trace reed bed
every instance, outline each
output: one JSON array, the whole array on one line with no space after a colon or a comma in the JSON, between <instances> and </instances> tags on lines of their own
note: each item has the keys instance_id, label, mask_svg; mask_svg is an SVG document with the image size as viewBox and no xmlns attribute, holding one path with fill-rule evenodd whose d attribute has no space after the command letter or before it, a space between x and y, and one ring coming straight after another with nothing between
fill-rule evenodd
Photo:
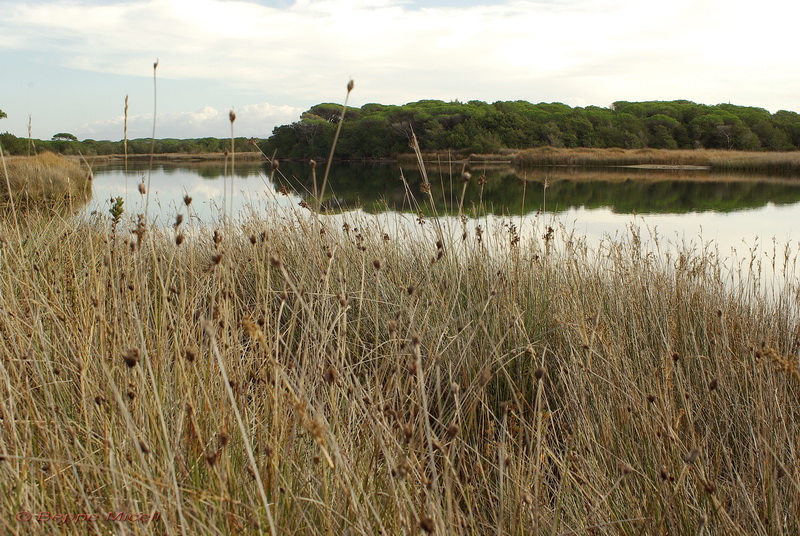
<instances>
[{"instance_id":1,"label":"reed bed","mask_svg":"<svg viewBox=\"0 0 800 536\"><path fill-rule=\"evenodd\" d=\"M760 152L709 150L626 149L618 148L601 149L589 148L564 148L542 147L519 151L514 158L515 165L520 168L540 166L626 166L639 165L662 166L702 166L717 171L757 172L787 175L800 175L800 152Z\"/></svg>"},{"instance_id":2,"label":"reed bed","mask_svg":"<svg viewBox=\"0 0 800 536\"><path fill-rule=\"evenodd\" d=\"M0 190L0 199L7 202L9 197L8 190L9 185L16 201L26 203L58 202L70 199L87 201L91 194L91 171L74 161L50 152L43 152L35 156L25 157L13 157L4 162L5 169L0 165L3 186Z\"/></svg>"},{"instance_id":3,"label":"reed bed","mask_svg":"<svg viewBox=\"0 0 800 536\"><path fill-rule=\"evenodd\" d=\"M505 220L498 226L443 225L420 217L421 232L406 236L356 214L319 218L304 208L229 222L197 224L188 194L171 227L152 227L117 204L111 214L78 221L30 211L16 225L8 213L0 214L2 277L0 281L0 492L4 533L127 534L792 534L800 532L800 406L797 253L777 248L770 262L754 252L750 263L731 266L708 246L679 245L673 254L661 254L658 236L645 241L640 230L592 249L552 220ZM774 279L763 281L762 262L774 263Z\"/></svg>"}]
</instances>

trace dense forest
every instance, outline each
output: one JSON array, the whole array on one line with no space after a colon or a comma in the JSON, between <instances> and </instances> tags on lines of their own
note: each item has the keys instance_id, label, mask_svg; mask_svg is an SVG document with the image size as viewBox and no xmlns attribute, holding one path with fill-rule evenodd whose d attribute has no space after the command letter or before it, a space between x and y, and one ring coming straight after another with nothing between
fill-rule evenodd
<instances>
[{"instance_id":1,"label":"dense forest","mask_svg":"<svg viewBox=\"0 0 800 536\"><path fill-rule=\"evenodd\" d=\"M765 109L727 104L705 105L688 101L614 102L610 108L592 106L575 108L559 103L532 103L524 101L487 103L478 101L464 103L425 100L400 106L368 104L358 109L348 109L336 150L336 156L347 158L383 157L409 151L409 138L413 130L423 151L453 150L474 153L490 153L541 146L564 147L693 149L698 148L755 151L784 151L800 149L800 114L786 110L771 114ZM264 151L290 157L304 157L327 154L341 113L341 105L319 104L306 111L298 122L276 128L264 145Z\"/></svg>"},{"instance_id":2,"label":"dense forest","mask_svg":"<svg viewBox=\"0 0 800 536\"><path fill-rule=\"evenodd\" d=\"M336 148L336 158L387 158L409 151L410 134L415 134L423 151L451 150L464 153L492 153L543 146L559 147L693 149L724 149L748 151L787 151L800 149L800 114L788 111L769 112L765 109L727 104L707 105L686 101L615 102L608 108L594 106L574 107L559 103L533 103L522 101L486 103L481 101L453 102L424 100L403 105L366 104L360 108L348 108ZM235 139L236 152L261 150L266 154L284 158L325 158L328 154L343 110L340 104L326 103L313 106L294 123L276 127L268 140ZM123 141L78 140L68 133L57 134L50 140L30 140L0 133L0 142L7 154L29 154L35 150L49 150L65 154L101 155L123 153ZM230 147L230 140L202 139L163 139L155 141L154 153L221 153ZM149 139L128 140L128 154L149 154L154 143Z\"/></svg>"}]
</instances>

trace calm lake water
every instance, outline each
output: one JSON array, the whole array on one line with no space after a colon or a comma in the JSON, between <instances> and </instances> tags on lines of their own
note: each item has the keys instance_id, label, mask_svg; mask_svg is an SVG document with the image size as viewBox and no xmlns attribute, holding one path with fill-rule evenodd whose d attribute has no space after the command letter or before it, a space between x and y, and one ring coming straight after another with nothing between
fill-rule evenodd
<instances>
[{"instance_id":1,"label":"calm lake water","mask_svg":"<svg viewBox=\"0 0 800 536\"><path fill-rule=\"evenodd\" d=\"M794 253L800 248L800 178L723 174L699 171L647 170L627 168L543 168L518 174L512 169L471 167L472 180L463 185L461 164L430 165L427 170L438 215L455 220L463 190L463 213L471 216L470 225L489 227L505 220L513 220L524 234L527 220L542 220L585 237L589 245L598 244L602 239L628 236L631 225L644 229L643 236L655 232L672 244L709 245L740 263L752 258L752 250L763 262L788 245ZM108 214L111 197L123 197L127 214L144 211L144 199L137 190L138 183L150 181L150 215L163 223L171 223L179 210L185 212L182 199L186 193L193 198L191 219L210 224L220 221L225 201L228 213L239 216L277 206L290 208L309 198L313 187L310 165L298 163L283 163L274 175L265 163L237 163L232 181L230 168L220 162L182 165L154 165L153 169L129 167L127 175L120 166L95 167L94 197L87 210ZM329 204L339 219L356 213L373 215L382 226L414 229L419 211L428 217L433 214L426 196L420 192L421 176L415 167L381 164L333 165L326 191L335 197ZM786 267L795 278L800 278L800 267ZM321 184L324 166L317 166L317 181Z\"/></svg>"}]
</instances>

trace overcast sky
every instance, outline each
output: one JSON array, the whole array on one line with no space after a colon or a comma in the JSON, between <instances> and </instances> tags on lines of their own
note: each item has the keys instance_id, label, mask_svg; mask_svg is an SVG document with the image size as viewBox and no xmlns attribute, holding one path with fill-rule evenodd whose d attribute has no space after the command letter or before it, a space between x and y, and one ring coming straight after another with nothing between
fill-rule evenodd
<instances>
[{"instance_id":1,"label":"overcast sky","mask_svg":"<svg viewBox=\"0 0 800 536\"><path fill-rule=\"evenodd\" d=\"M235 135L267 137L276 125L292 122L307 108L319 102L343 102L349 78L356 84L349 103L358 106L371 102L401 104L422 99L557 102L572 106L607 105L618 100L661 100L686 99L710 105L723 102L800 112L800 60L795 39L800 3L786 0L671 0L665 3L642 0L544 0L540 1L276 0L0 0L0 107L9 117L0 121L0 131L27 137L29 115L34 138L49 139L54 133L69 132L80 138L122 140L124 99L129 94L129 138L150 137L153 126L153 63L158 59L156 137L229 137L228 111L236 110Z\"/></svg>"}]
</instances>

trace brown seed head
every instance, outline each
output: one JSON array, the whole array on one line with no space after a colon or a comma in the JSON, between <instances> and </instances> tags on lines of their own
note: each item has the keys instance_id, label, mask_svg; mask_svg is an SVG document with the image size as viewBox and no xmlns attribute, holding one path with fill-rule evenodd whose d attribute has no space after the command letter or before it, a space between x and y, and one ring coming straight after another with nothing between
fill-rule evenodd
<instances>
[{"instance_id":1,"label":"brown seed head","mask_svg":"<svg viewBox=\"0 0 800 536\"><path fill-rule=\"evenodd\" d=\"M425 532L429 534L435 532L435 523L431 517L426 516L420 519L419 524L420 528Z\"/></svg>"},{"instance_id":2,"label":"brown seed head","mask_svg":"<svg viewBox=\"0 0 800 536\"><path fill-rule=\"evenodd\" d=\"M178 234L175 238L175 241L176 245L180 246L184 241L185 240L185 236L181 233L182 234Z\"/></svg>"},{"instance_id":3,"label":"brown seed head","mask_svg":"<svg viewBox=\"0 0 800 536\"><path fill-rule=\"evenodd\" d=\"M235 110L230 110L229 115L229 119L231 123L235 123L234 122L236 119L236 115L234 111Z\"/></svg>"},{"instance_id":4,"label":"brown seed head","mask_svg":"<svg viewBox=\"0 0 800 536\"><path fill-rule=\"evenodd\" d=\"M146 188L144 183L143 182L138 184L138 190L141 195L145 195L146 193Z\"/></svg>"},{"instance_id":5,"label":"brown seed head","mask_svg":"<svg viewBox=\"0 0 800 536\"><path fill-rule=\"evenodd\" d=\"M126 350L123 354L123 359L125 363L129 368L133 368L138 362L140 358L139 352L139 348L131 348Z\"/></svg>"},{"instance_id":6,"label":"brown seed head","mask_svg":"<svg viewBox=\"0 0 800 536\"><path fill-rule=\"evenodd\" d=\"M695 463L699 456L699 450L695 448L690 451L684 459L684 461L688 464L693 464Z\"/></svg>"},{"instance_id":7,"label":"brown seed head","mask_svg":"<svg viewBox=\"0 0 800 536\"><path fill-rule=\"evenodd\" d=\"M625 476L633 472L634 471L633 467L629 464L625 462L620 461L619 463L618 461L617 467L620 472L623 476Z\"/></svg>"},{"instance_id":8,"label":"brown seed head","mask_svg":"<svg viewBox=\"0 0 800 536\"><path fill-rule=\"evenodd\" d=\"M192 197L187 194L186 193L183 197L184 204L188 207L192 202Z\"/></svg>"},{"instance_id":9,"label":"brown seed head","mask_svg":"<svg viewBox=\"0 0 800 536\"><path fill-rule=\"evenodd\" d=\"M534 376L537 381L542 379L546 371L542 368L537 368L534 372Z\"/></svg>"},{"instance_id":10,"label":"brown seed head","mask_svg":"<svg viewBox=\"0 0 800 536\"><path fill-rule=\"evenodd\" d=\"M353 90L354 86L354 81L351 79L350 79L347 85L347 92L349 93Z\"/></svg>"},{"instance_id":11,"label":"brown seed head","mask_svg":"<svg viewBox=\"0 0 800 536\"><path fill-rule=\"evenodd\" d=\"M481 387L485 387L489 382L492 378L492 374L491 369L488 367L481 372L479 377L478 382Z\"/></svg>"},{"instance_id":12,"label":"brown seed head","mask_svg":"<svg viewBox=\"0 0 800 536\"><path fill-rule=\"evenodd\" d=\"M333 385L336 381L338 376L338 372L336 370L333 366L329 366L326 370L323 377L325 381L328 385Z\"/></svg>"}]
</instances>

